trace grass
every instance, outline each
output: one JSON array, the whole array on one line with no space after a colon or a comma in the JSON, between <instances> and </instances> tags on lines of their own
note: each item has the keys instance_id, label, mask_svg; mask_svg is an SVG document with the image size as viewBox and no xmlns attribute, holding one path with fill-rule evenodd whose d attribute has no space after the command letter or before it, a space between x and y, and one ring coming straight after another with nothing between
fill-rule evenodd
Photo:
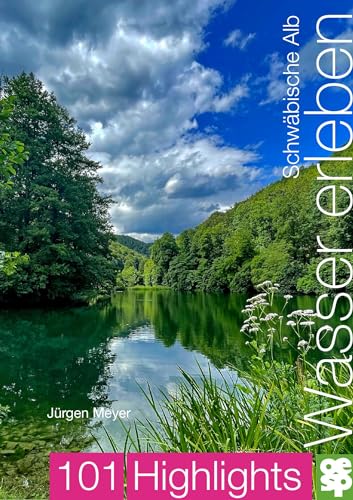
<instances>
[{"instance_id":1,"label":"grass","mask_svg":"<svg viewBox=\"0 0 353 500\"><path fill-rule=\"evenodd\" d=\"M281 373L278 366L273 367L261 381L261 387L256 379L241 378L219 372L219 376L216 381L210 370L206 373L200 369L200 377L194 377L181 369L181 379L175 394L161 393L161 399L157 399L150 387L143 392L153 412L153 418L138 422L131 428L124 427L127 435L123 452L297 452L310 451L329 454L351 453L351 438L347 438L328 442L313 450L304 450L303 444L329 435L326 428L320 429L303 421L304 411L314 411L319 408L321 403L314 399L308 399L304 393L302 382L295 369L286 367ZM332 414L330 422L350 428L353 419L346 412ZM313 466L313 499L316 499L315 468L315 460ZM118 447L111 436L108 436L114 451L118 451Z\"/></svg>"},{"instance_id":2,"label":"grass","mask_svg":"<svg viewBox=\"0 0 353 500\"><path fill-rule=\"evenodd\" d=\"M1 485L1 480L0 482L0 500L43 500L47 498L47 494L41 493L43 494L37 494L32 491L29 497L21 488L15 486L9 487Z\"/></svg>"},{"instance_id":3,"label":"grass","mask_svg":"<svg viewBox=\"0 0 353 500\"><path fill-rule=\"evenodd\" d=\"M249 345L249 362L247 373L237 373L233 366L228 373L219 371L217 377L212 376L210 367L205 373L199 366L199 376L195 377L181 369L181 379L174 394L161 391L157 398L150 386L145 390L141 389L152 411L153 418L137 421L130 429L125 426L126 438L123 452L147 452L159 451L170 452L299 452L310 451L323 454L348 454L352 452L351 436L339 439L333 439L309 449L304 448L304 444L332 437L340 432L334 431L324 425L313 425L303 419L307 414L332 407L333 401L305 392L306 387L353 401L353 387L340 388L333 381L329 369L321 368L321 376L328 384L323 386L318 383L314 366L310 362L310 356L316 348L314 330L314 311L295 311L286 315L286 307L291 297L285 296L285 304L280 314L272 313L271 309L277 288L267 281L260 294L249 300L244 312L247 317L241 332L250 339L245 343ZM345 408L334 412L330 411L318 418L324 422L348 429L352 429L353 417L351 409ZM277 360L275 354L280 349L286 349L289 344L297 353L293 360ZM349 380L350 370L344 365L335 373L339 380ZM118 448L112 437L108 436L114 450ZM292 329L292 335L288 334L288 329L283 329L284 323ZM317 498L314 485L313 497Z\"/></svg>"},{"instance_id":4,"label":"grass","mask_svg":"<svg viewBox=\"0 0 353 500\"><path fill-rule=\"evenodd\" d=\"M7 491L1 487L0 488L0 500L31 500L23 495L23 492L20 492L16 493L16 491L10 491L12 492ZM45 498L46 497L35 497L37 500L41 500ZM33 496L30 498L33 500Z\"/></svg>"},{"instance_id":5,"label":"grass","mask_svg":"<svg viewBox=\"0 0 353 500\"><path fill-rule=\"evenodd\" d=\"M296 369L277 367L271 370L260 386L255 379L251 380L220 372L217 381L210 371L206 373L200 369L200 377L195 377L181 370L182 379L175 394L161 393L161 398L156 398L150 386L146 391L142 389L150 407L153 411L153 418L137 421L133 428L125 428L127 435L124 451L205 452L305 452L304 444L330 435L327 429L314 426L303 421L304 415L320 408L321 402L317 397L308 396L304 392L302 384L297 380ZM330 441L317 448L315 452L320 453L335 454L351 452L351 441L349 437L340 440ZM347 428L351 427L352 419L345 411L332 415L329 421Z\"/></svg>"},{"instance_id":6,"label":"grass","mask_svg":"<svg viewBox=\"0 0 353 500\"><path fill-rule=\"evenodd\" d=\"M285 312L291 296L285 295L285 303L280 314L272 312L274 296L279 288L268 281L260 285L261 293L249 299L243 312L246 318L241 331L248 339L249 358L247 373L238 373L233 366L227 375L219 371L216 379L211 373L211 368L205 373L199 366L200 374L195 378L181 369L181 380L174 395L162 391L158 399L149 386L147 390L141 389L153 413L153 420L137 421L133 428L126 429L127 437L125 447L126 451L225 452L247 451L288 452L306 452L304 444L333 437L337 432L324 425L313 425L304 419L305 415L332 407L334 403L329 398L307 393L305 387L350 400L353 400L353 388L349 386L345 388L339 387L332 381L332 374L328 368L321 368L321 377L326 380L326 385L320 385L314 367L310 362L310 357L316 349L313 320L316 315L312 310ZM351 440L349 436L341 439L332 439L315 447L314 453L338 454L351 452ZM317 417L323 421L349 430L353 423L353 414L345 408ZM296 350L295 359L277 360L275 353L290 346L292 354ZM349 380L350 373L346 364L335 370L337 380ZM292 329L291 336L284 324Z\"/></svg>"},{"instance_id":7,"label":"grass","mask_svg":"<svg viewBox=\"0 0 353 500\"><path fill-rule=\"evenodd\" d=\"M283 448L282 438L269 416L274 384L268 394L250 383L238 380L219 372L219 380L215 380L210 371L204 372L200 367L200 376L196 378L181 370L182 379L178 385L177 391L173 396L162 392L159 403L150 387L144 393L156 419L137 422L133 429L126 429L128 438L125 447L125 451L208 452L265 451L274 451Z\"/></svg>"}]
</instances>

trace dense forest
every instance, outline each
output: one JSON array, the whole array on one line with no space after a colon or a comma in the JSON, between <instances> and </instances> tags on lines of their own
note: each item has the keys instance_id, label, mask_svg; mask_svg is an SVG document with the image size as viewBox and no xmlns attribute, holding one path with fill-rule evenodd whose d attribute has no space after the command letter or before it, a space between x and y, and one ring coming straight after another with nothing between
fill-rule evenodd
<instances>
[{"instance_id":1,"label":"dense forest","mask_svg":"<svg viewBox=\"0 0 353 500\"><path fill-rule=\"evenodd\" d=\"M122 245L136 252L145 256L149 256L150 254L150 249L152 245L151 243L146 243L126 235L116 235L115 240Z\"/></svg>"},{"instance_id":2,"label":"dense forest","mask_svg":"<svg viewBox=\"0 0 353 500\"><path fill-rule=\"evenodd\" d=\"M331 248L353 248L353 222L351 213L339 218L323 216L316 207L316 194L325 184L317 179L317 167L313 166L301 170L299 178L284 179L268 186L245 201L237 204L226 213L215 213L207 220L196 228L184 231L176 238L168 232L155 242L151 249L151 258L145 263L144 282L149 285L162 284L181 290L191 291L196 290L230 292L241 292L250 291L259 283L266 280L271 280L280 284L282 290L303 293L316 293L320 291L315 273L318 260L316 235L320 235L323 242ZM352 171L352 162L341 162L334 158L331 162L325 163L324 171L329 174L350 176ZM347 195L340 190L336 190L339 194L337 209L342 205L342 210L348 206ZM332 202L332 194L327 193L321 197L321 206L330 209ZM352 260L352 256L341 255Z\"/></svg>"},{"instance_id":3,"label":"dense forest","mask_svg":"<svg viewBox=\"0 0 353 500\"><path fill-rule=\"evenodd\" d=\"M122 290L137 285L143 284L143 279L144 267L146 259L145 255L142 254L119 242L120 237L116 237L110 244L110 249L115 269L117 274L115 284L117 289ZM142 246L143 242L141 242Z\"/></svg>"},{"instance_id":4,"label":"dense forest","mask_svg":"<svg viewBox=\"0 0 353 500\"><path fill-rule=\"evenodd\" d=\"M84 135L67 112L33 75L22 74L14 78L3 78L1 84L1 98L2 118L0 122L0 136L12 146L13 161L1 160L3 177L0 192L0 249L5 256L15 255L19 258L9 271L0 273L0 296L2 300L30 299L36 301L73 299L88 294L104 293L113 287L115 275L113 261L109 247L112 236L108 213L110 201L99 194L97 186L101 180L97 172L100 166L85 155L89 146ZM11 147L3 154L11 159ZM15 158L25 152L25 158Z\"/></svg>"},{"instance_id":5,"label":"dense forest","mask_svg":"<svg viewBox=\"0 0 353 500\"><path fill-rule=\"evenodd\" d=\"M196 228L187 230L176 237L167 232L151 245L127 236L113 235L108 212L112 200L101 195L98 189L101 179L97 173L101 165L86 156L89 146L84 135L69 114L32 74L22 74L18 77L1 79L0 127L0 299L5 302L22 299L33 301L84 299L137 285L166 286L185 291L230 292L251 291L260 281L269 280L279 283L283 291L314 293L319 292L315 271L318 260L316 235L320 234L326 246L334 248L353 248L352 213L339 218L321 216L316 206L316 193L324 183L317 181L317 166L302 169L298 179L284 179L269 186L224 213L215 213ZM337 176L350 174L352 163L339 161L334 158L324 166L326 174L333 173ZM347 207L346 194L339 189L338 206ZM332 201L328 192L321 199L322 207L330 207Z\"/></svg>"}]
</instances>

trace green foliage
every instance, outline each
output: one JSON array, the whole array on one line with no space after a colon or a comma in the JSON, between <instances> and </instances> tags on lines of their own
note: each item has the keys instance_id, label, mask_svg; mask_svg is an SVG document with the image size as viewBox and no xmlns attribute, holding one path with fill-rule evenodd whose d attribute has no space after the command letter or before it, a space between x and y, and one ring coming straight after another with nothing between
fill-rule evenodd
<instances>
[{"instance_id":1,"label":"green foliage","mask_svg":"<svg viewBox=\"0 0 353 500\"><path fill-rule=\"evenodd\" d=\"M326 384L319 384L314 367L310 362L309 355L317 351L314 336L316 325L312 319L317 315L311 310L297 310L287 313L288 304L293 299L289 294L284 297L285 302L280 314L273 312L274 297L278 290L269 280L260 285L261 293L249 299L243 312L247 316L241 331L247 338L249 364L246 371L241 371L230 364L231 372L215 372L210 368L207 373L201 369L198 376L193 376L181 369L181 379L173 393L161 391L161 397L157 397L152 388L143 391L154 417L138 421L134 427L126 428L127 436L124 450L131 451L197 452L304 452L304 444L324 440L315 449L316 453L346 454L351 452L351 438L347 436L336 439L337 429L332 429L328 424L350 429L352 418L350 409L323 412L321 426L315 426L304 420L304 416L331 406L330 401L322 400L323 396L308 393L304 388L310 388L325 393L328 400L330 395L351 400L353 395L352 386L340 387L332 380L332 372L328 369L321 369L320 373ZM296 352L295 360L288 356L280 361L273 353L276 348L283 350L290 344ZM351 373L345 365L336 371L339 380L349 380ZM289 338L284 335L284 324L288 318L292 332Z\"/></svg>"},{"instance_id":2,"label":"green foliage","mask_svg":"<svg viewBox=\"0 0 353 500\"><path fill-rule=\"evenodd\" d=\"M251 277L252 279L252 283L259 283L265 281L267 278L275 282L281 283L285 280L288 269L288 265L290 261L290 248L287 242L282 240L280 241L271 243L256 255L251 261L252 273Z\"/></svg>"},{"instance_id":3,"label":"green foliage","mask_svg":"<svg viewBox=\"0 0 353 500\"><path fill-rule=\"evenodd\" d=\"M269 411L269 397L251 384L244 384L236 377L231 375L227 376L218 371L219 383L210 372L203 372L200 367L200 375L195 377L182 370L176 393L171 395L163 391L160 403L151 389L143 391L155 418L138 421L134 429L127 429L127 438L125 448L130 451L196 452L200 453L209 452L272 451L282 449L282 441L273 425L268 425Z\"/></svg>"},{"instance_id":4,"label":"green foliage","mask_svg":"<svg viewBox=\"0 0 353 500\"><path fill-rule=\"evenodd\" d=\"M0 252L0 269L2 273L9 277L10 276L16 273L17 267L29 263L29 259L28 255L22 255L18 252L6 252L2 251L4 252Z\"/></svg>"},{"instance_id":5,"label":"green foliage","mask_svg":"<svg viewBox=\"0 0 353 500\"><path fill-rule=\"evenodd\" d=\"M210 218L193 230L186 231L177 237L177 252L172 245L172 252L166 245L166 256L163 255L164 248L158 240L153 244L151 256L157 268L157 284L165 283L178 290L188 290L250 292L254 290L258 282L268 279L278 282L283 290L290 292L318 293L324 288L319 286L315 275L317 261L317 243L316 236L320 235L324 244L331 248L353 248L353 216L352 212L342 217L328 217L320 213L316 205L316 194L325 185L317 181L317 167L313 166L302 170L298 179L284 179L266 187L245 201L237 204L225 213L215 213ZM334 156L330 162L325 162L322 168L326 174L338 177L351 176L352 162L341 162ZM337 209L345 210L348 205L347 193L337 189ZM332 204L332 196L327 192L320 199L321 206L329 210ZM342 265L341 274L343 283L345 270ZM353 192L353 183L345 182ZM330 269L322 273L330 276ZM353 261L351 253L347 258Z\"/></svg>"},{"instance_id":6,"label":"green foliage","mask_svg":"<svg viewBox=\"0 0 353 500\"><path fill-rule=\"evenodd\" d=\"M119 243L114 239L110 244L110 251L113 258L114 266L117 272L116 281L116 287L122 290L126 288L141 284L144 282L144 269L146 258L145 256L131 249L124 245Z\"/></svg>"},{"instance_id":7,"label":"green foliage","mask_svg":"<svg viewBox=\"0 0 353 500\"><path fill-rule=\"evenodd\" d=\"M144 268L144 285L147 286L154 286L156 283L156 276L155 265L152 259L148 259L145 263Z\"/></svg>"},{"instance_id":8,"label":"green foliage","mask_svg":"<svg viewBox=\"0 0 353 500\"><path fill-rule=\"evenodd\" d=\"M13 140L9 133L3 132L0 135L0 189L8 189L12 187L13 183L12 178L16 173L16 166L22 165L28 156L23 143L19 141ZM0 271L9 276L15 272L19 264L28 262L28 256L23 256L18 252L5 252L3 249L0 253ZM9 97L0 99L0 123L6 125L13 110L14 102L14 95Z\"/></svg>"},{"instance_id":9,"label":"green foliage","mask_svg":"<svg viewBox=\"0 0 353 500\"><path fill-rule=\"evenodd\" d=\"M116 235L115 238L116 241L126 247L134 251L147 257L149 257L151 244L150 243L146 243L126 235Z\"/></svg>"},{"instance_id":10,"label":"green foliage","mask_svg":"<svg viewBox=\"0 0 353 500\"><path fill-rule=\"evenodd\" d=\"M138 271L139 270L136 270L134 266L130 265L131 266L124 267L123 272L122 270L121 275L123 282L125 282L127 287L131 287L136 285L139 284L140 280L140 275Z\"/></svg>"},{"instance_id":11,"label":"green foliage","mask_svg":"<svg viewBox=\"0 0 353 500\"><path fill-rule=\"evenodd\" d=\"M29 300L51 300L72 299L78 295L103 293L113 286L113 268L109 251L109 242L111 238L108 216L109 200L98 194L97 185L101 180L97 173L100 165L85 156L88 146L85 137L66 110L58 104L54 95L47 92L40 81L32 75L22 74L16 78L3 78L2 91L5 99L11 98L12 111L0 124L0 136L14 137L23 144L29 156L25 164L17 163L16 171L11 178L12 190L0 190L0 246L10 252L17 252L30 258L17 264L15 273L0 275L0 296L2 300L23 298Z\"/></svg>"},{"instance_id":12,"label":"green foliage","mask_svg":"<svg viewBox=\"0 0 353 500\"><path fill-rule=\"evenodd\" d=\"M28 157L24 144L18 140L14 140L8 132L4 131L3 127L7 124L13 111L14 105L14 96L7 96L9 97L0 99L0 123L2 127L2 131L0 135L0 188L10 187L14 184L11 179L16 173L16 166L22 165Z\"/></svg>"},{"instance_id":13,"label":"green foliage","mask_svg":"<svg viewBox=\"0 0 353 500\"><path fill-rule=\"evenodd\" d=\"M153 244L151 248L151 257L155 265L154 273L155 273L156 284L168 285L168 278L167 274L169 270L170 262L171 264L172 259L178 255L178 248L174 236L170 233L165 233L162 237L156 240Z\"/></svg>"}]
</instances>

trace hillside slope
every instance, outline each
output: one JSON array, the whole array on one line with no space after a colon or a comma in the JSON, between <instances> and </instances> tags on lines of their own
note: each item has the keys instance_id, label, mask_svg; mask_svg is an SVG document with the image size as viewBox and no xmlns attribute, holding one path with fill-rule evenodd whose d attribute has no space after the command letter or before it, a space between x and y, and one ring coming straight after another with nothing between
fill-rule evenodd
<instances>
[{"instance_id":1,"label":"hillside slope","mask_svg":"<svg viewBox=\"0 0 353 500\"><path fill-rule=\"evenodd\" d=\"M142 284L143 280L143 271L146 258L145 256L116 241L112 241L110 244L110 251L114 260L114 266L117 273L116 284L117 288L124 289L127 287Z\"/></svg>"},{"instance_id":2,"label":"hillside slope","mask_svg":"<svg viewBox=\"0 0 353 500\"><path fill-rule=\"evenodd\" d=\"M146 243L126 235L116 235L116 241L122 245L136 252L145 256L149 256L151 244L150 243Z\"/></svg>"},{"instance_id":3,"label":"hillside slope","mask_svg":"<svg viewBox=\"0 0 353 500\"><path fill-rule=\"evenodd\" d=\"M163 276L162 282L180 290L231 291L245 291L253 289L255 285L265 280L271 280L280 284L283 290L316 293L318 289L315 271L318 260L316 235L321 235L322 241L332 248L352 248L353 243L352 218L351 213L341 217L329 217L321 214L316 206L316 197L318 190L331 183L317 180L317 167L313 166L302 170L298 179L284 179L268 186L245 201L237 204L227 212L214 214L197 228L185 231L176 239L177 249L172 257L167 263L159 255L163 251L163 244L154 244L151 251L152 259L156 268L155 277ZM350 176L353 171L353 162L341 162L336 158L322 166L324 172L337 176ZM348 196L340 190L338 206L343 209L349 205ZM327 192L321 199L321 205L330 209L332 196ZM342 181L341 183L353 190L353 182ZM157 269L162 261L164 269Z\"/></svg>"}]
</instances>

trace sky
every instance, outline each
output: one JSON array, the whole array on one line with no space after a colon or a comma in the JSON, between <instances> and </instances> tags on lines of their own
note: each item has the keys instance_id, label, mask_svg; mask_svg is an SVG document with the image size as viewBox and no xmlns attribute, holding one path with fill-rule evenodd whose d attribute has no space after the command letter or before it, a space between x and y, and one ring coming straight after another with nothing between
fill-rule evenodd
<instances>
[{"instance_id":1,"label":"sky","mask_svg":"<svg viewBox=\"0 0 353 500\"><path fill-rule=\"evenodd\" d=\"M285 162L286 130L282 123L283 99L286 88L283 72L287 53L294 48L282 40L282 25L290 15L300 17L299 51L301 59L301 109L311 109L315 101L315 92L325 82L317 73L314 62L318 52L315 34L316 21L321 15L352 13L352 1L312 0L281 1L275 0L83 0L0 0L0 74L15 75L23 71L34 72L69 110L92 143L88 155L101 163L102 191L114 199L111 215L115 231L149 241L166 231L176 234L205 220L212 212L227 209L269 183L279 179ZM315 120L303 117L300 134L302 158L319 152L315 142ZM328 25L330 36L351 35L353 23L347 19Z\"/></svg>"}]
</instances>

